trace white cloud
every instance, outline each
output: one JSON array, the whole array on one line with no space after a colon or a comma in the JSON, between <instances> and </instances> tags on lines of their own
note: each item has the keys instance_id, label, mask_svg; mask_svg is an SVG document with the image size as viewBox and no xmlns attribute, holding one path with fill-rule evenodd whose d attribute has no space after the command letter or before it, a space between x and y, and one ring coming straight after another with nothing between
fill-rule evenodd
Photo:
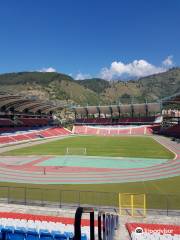
<instances>
[{"instance_id":1,"label":"white cloud","mask_svg":"<svg viewBox=\"0 0 180 240\"><path fill-rule=\"evenodd\" d=\"M173 56L171 55L169 56L162 62L165 67L169 67L173 66L174 62L173 64Z\"/></svg>"},{"instance_id":2,"label":"white cloud","mask_svg":"<svg viewBox=\"0 0 180 240\"><path fill-rule=\"evenodd\" d=\"M91 75L89 74L84 74L80 72L75 76L75 80L82 80L91 78Z\"/></svg>"},{"instance_id":3,"label":"white cloud","mask_svg":"<svg viewBox=\"0 0 180 240\"><path fill-rule=\"evenodd\" d=\"M51 67L47 67L49 68L43 68L37 71L42 72L57 72L55 68Z\"/></svg>"},{"instance_id":4,"label":"white cloud","mask_svg":"<svg viewBox=\"0 0 180 240\"><path fill-rule=\"evenodd\" d=\"M109 68L103 68L100 73L100 77L105 78L103 79L111 80L119 78L123 79L132 78L138 78L154 74L166 71L166 68L162 67L159 67L152 64L145 60L141 59L139 60L134 60L133 62L127 63L127 64L120 61L118 62L116 61L112 62Z\"/></svg>"}]
</instances>

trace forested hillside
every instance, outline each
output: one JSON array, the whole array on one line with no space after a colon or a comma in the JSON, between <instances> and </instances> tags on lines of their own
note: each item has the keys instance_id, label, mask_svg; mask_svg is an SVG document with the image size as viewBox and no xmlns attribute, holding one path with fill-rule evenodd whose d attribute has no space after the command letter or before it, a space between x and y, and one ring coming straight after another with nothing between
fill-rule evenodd
<instances>
[{"instance_id":1,"label":"forested hillside","mask_svg":"<svg viewBox=\"0 0 180 240\"><path fill-rule=\"evenodd\" d=\"M151 101L155 101L164 97L180 92L180 68L173 68L166 72L145 77L138 80L121 81L121 80L112 82L97 78L81 80L75 80L71 77L65 74L57 73L29 72L0 74L0 91L26 95L33 95L44 100L62 100L64 101L82 105L87 104L91 105L98 104L108 104L122 102L124 103L133 101L142 102L146 100Z\"/></svg>"}]
</instances>

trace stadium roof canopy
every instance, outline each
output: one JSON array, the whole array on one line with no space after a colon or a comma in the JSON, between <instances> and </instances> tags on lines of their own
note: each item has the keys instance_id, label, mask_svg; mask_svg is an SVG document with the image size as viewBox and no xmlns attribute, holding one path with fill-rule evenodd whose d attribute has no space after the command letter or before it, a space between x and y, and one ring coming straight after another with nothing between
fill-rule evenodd
<instances>
[{"instance_id":1,"label":"stadium roof canopy","mask_svg":"<svg viewBox=\"0 0 180 240\"><path fill-rule=\"evenodd\" d=\"M52 111L56 111L65 107L65 105L60 105L51 103L50 101L48 102L36 99L33 97L25 97L17 95L6 94L4 93L0 93L0 110L3 111L12 111L19 113L26 111L33 113L37 113L40 111L43 113L47 114L51 112Z\"/></svg>"},{"instance_id":2,"label":"stadium roof canopy","mask_svg":"<svg viewBox=\"0 0 180 240\"><path fill-rule=\"evenodd\" d=\"M166 104L171 103L176 104L180 104L180 92L178 93L177 93L168 97L164 98L160 101L162 101L162 104Z\"/></svg>"},{"instance_id":3,"label":"stadium roof canopy","mask_svg":"<svg viewBox=\"0 0 180 240\"><path fill-rule=\"evenodd\" d=\"M124 104L116 105L98 106L94 106L76 107L72 107L76 114L86 115L89 114L106 114L115 115L132 114L132 113L136 114L157 113L161 112L161 104L159 103L146 103L148 104L142 103L144 104Z\"/></svg>"}]
</instances>

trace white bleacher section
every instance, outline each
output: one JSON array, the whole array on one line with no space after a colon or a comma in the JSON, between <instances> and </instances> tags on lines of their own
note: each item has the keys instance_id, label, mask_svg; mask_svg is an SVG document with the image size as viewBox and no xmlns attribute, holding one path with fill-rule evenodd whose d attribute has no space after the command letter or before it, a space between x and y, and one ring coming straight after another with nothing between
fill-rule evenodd
<instances>
[{"instance_id":1,"label":"white bleacher section","mask_svg":"<svg viewBox=\"0 0 180 240\"><path fill-rule=\"evenodd\" d=\"M28 234L28 232L31 232L31 234L36 235L38 240L39 236L40 237L41 233L45 233L51 235L54 240L53 236L61 235L62 239L67 239L67 240L73 237L74 228L73 224L65 224L58 222L54 222L35 220L36 221L31 220L21 219L1 218L0 221L0 230L4 229L8 230L8 229L12 231L13 234L15 230L18 230ZM88 240L90 235L89 228L88 226L84 226L81 228L82 232L82 238L80 239L87 240ZM95 232L97 233L97 228L95 228Z\"/></svg>"}]
</instances>

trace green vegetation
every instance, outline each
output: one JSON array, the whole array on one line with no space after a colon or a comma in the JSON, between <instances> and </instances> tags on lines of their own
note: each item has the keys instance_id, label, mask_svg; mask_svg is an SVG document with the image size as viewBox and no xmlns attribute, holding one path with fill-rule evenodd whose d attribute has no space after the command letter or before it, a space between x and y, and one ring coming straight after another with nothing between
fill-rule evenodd
<instances>
[{"instance_id":1,"label":"green vegetation","mask_svg":"<svg viewBox=\"0 0 180 240\"><path fill-rule=\"evenodd\" d=\"M97 94L93 91L84 87L77 83L74 79L67 75L58 73L53 73L31 72L23 72L19 73L0 74L0 78L1 92L8 92L16 94L21 94L27 96L27 95L32 96L36 96L41 99L46 101L49 100L62 100L66 102L73 102L81 104L85 102L91 104L97 104L99 98Z\"/></svg>"},{"instance_id":2,"label":"green vegetation","mask_svg":"<svg viewBox=\"0 0 180 240\"><path fill-rule=\"evenodd\" d=\"M93 79L78 80L77 82L83 86L89 89L90 89L95 92L99 94L100 94L106 90L107 88L111 87L111 86L110 82L102 79L96 78L91 78Z\"/></svg>"},{"instance_id":3,"label":"green vegetation","mask_svg":"<svg viewBox=\"0 0 180 240\"><path fill-rule=\"evenodd\" d=\"M65 74L58 73L54 72L20 72L18 73L13 73L1 74L0 77L0 81L1 85L14 85L31 83L35 83L39 84L46 85L55 80L59 80L72 81L73 79L73 78Z\"/></svg>"},{"instance_id":4,"label":"green vegetation","mask_svg":"<svg viewBox=\"0 0 180 240\"><path fill-rule=\"evenodd\" d=\"M62 100L78 104L85 105L87 104L92 105L116 103L120 101L121 103L131 102L131 98L133 98L135 102L144 102L146 98L149 101L155 101L164 97L169 96L180 91L180 68L173 68L166 72L152 75L147 77L141 78L138 80L120 81L111 82L97 78L81 80L77 81L67 75L59 73L28 72L1 74L0 79L1 91L7 91L18 94L33 95L45 100Z\"/></svg>"},{"instance_id":5,"label":"green vegetation","mask_svg":"<svg viewBox=\"0 0 180 240\"><path fill-rule=\"evenodd\" d=\"M163 146L158 143L153 139L149 137L133 137L135 136L129 137L130 136L124 137L118 137L84 136L77 137L72 137L64 139L29 147L14 150L4 153L4 155L62 155L66 153L66 147L75 147L79 148L82 147L86 147L87 151L87 155L91 156L105 156L120 157L118 156L125 157L142 157L157 158L172 159L175 155Z\"/></svg>"}]
</instances>

